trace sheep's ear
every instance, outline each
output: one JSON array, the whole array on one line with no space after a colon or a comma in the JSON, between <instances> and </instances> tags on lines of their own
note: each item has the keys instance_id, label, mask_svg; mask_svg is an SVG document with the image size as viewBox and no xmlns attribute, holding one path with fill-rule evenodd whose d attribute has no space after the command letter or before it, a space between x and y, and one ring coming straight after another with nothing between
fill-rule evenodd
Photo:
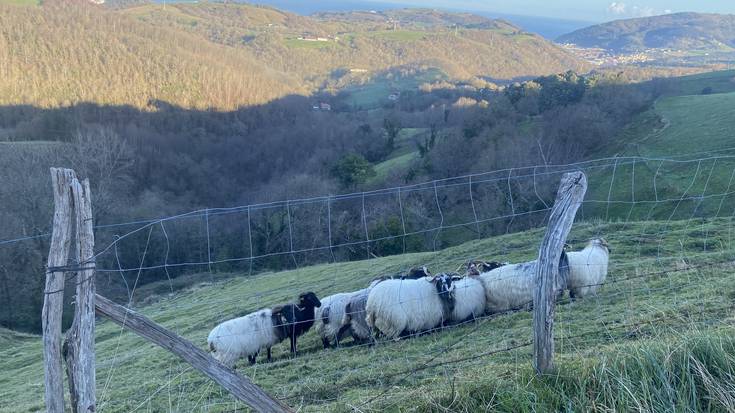
<instances>
[{"instance_id":1,"label":"sheep's ear","mask_svg":"<svg viewBox=\"0 0 735 413\"><path fill-rule=\"evenodd\" d=\"M612 250L610 247L609 243L603 238L600 238L600 242L604 247L608 249L609 252L613 251Z\"/></svg>"}]
</instances>

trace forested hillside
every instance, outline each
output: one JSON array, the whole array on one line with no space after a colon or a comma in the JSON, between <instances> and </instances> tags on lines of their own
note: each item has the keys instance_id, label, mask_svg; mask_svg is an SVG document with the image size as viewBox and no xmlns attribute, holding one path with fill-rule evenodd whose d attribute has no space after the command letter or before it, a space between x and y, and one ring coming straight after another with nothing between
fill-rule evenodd
<instances>
[{"instance_id":1,"label":"forested hillside","mask_svg":"<svg viewBox=\"0 0 735 413\"><path fill-rule=\"evenodd\" d=\"M588 68L586 64L539 36L524 32L507 22L470 15L445 13L427 10L405 10L372 13L366 12L321 14L315 18L300 16L265 7L237 4L206 3L202 4L148 5L126 9L124 13L156 26L170 26L179 30L197 34L213 42L244 49L272 67L300 78L311 85L320 86L324 81L337 80L353 71L379 72L397 66L437 67L452 77L465 79L476 77L504 80Z\"/></svg>"},{"instance_id":2,"label":"forested hillside","mask_svg":"<svg viewBox=\"0 0 735 413\"><path fill-rule=\"evenodd\" d=\"M101 105L129 105L139 108L146 108L153 99L193 108L216 108L228 109L267 102L290 93L305 93L306 89L297 80L261 64L245 50L234 50L185 33L158 25L145 24L122 14L87 4L49 1L38 7L23 7L0 4L0 105L29 105L40 108L61 107L83 102Z\"/></svg>"}]
</instances>

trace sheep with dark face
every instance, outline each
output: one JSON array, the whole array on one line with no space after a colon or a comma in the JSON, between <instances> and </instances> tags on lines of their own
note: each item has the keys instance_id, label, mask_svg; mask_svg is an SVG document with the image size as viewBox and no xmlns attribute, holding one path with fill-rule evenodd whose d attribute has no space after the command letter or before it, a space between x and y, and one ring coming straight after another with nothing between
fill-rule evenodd
<instances>
[{"instance_id":1,"label":"sheep with dark face","mask_svg":"<svg viewBox=\"0 0 735 413\"><path fill-rule=\"evenodd\" d=\"M377 330L387 337L394 339L404 334L427 331L444 324L450 317L455 305L454 290L450 274L440 274L431 278L395 280L395 279L383 281L374 286L369 293L366 305L366 321L369 327Z\"/></svg>"},{"instance_id":2,"label":"sheep with dark face","mask_svg":"<svg viewBox=\"0 0 735 413\"><path fill-rule=\"evenodd\" d=\"M388 279L416 279L431 276L430 272L425 266L410 268L405 274L397 274L389 276L383 276L373 280L368 288L348 293L340 293L329 296L322 299L322 306L316 310L316 321L315 330L322 340L324 348L328 348L333 341L337 347L344 334L351 330L350 325L353 321L360 324L357 328L357 332L351 331L354 339L358 339L367 326L364 322L364 317L357 319L347 314L346 308L353 297L366 295L371 287L381 281ZM359 311L364 312L364 303L362 306Z\"/></svg>"},{"instance_id":3,"label":"sheep with dark face","mask_svg":"<svg viewBox=\"0 0 735 413\"><path fill-rule=\"evenodd\" d=\"M297 338L302 335L310 329L314 323L315 319L315 308L320 307L321 303L317 296L312 292L308 292L299 295L298 303L291 303L275 307L272 310L274 321L274 325L276 333L281 340L288 338L290 339L291 351L292 355L296 356L296 346ZM268 359L271 359L270 349L268 349Z\"/></svg>"},{"instance_id":4,"label":"sheep with dark face","mask_svg":"<svg viewBox=\"0 0 735 413\"><path fill-rule=\"evenodd\" d=\"M484 314L486 305L486 296L483 283L476 275L469 275L462 277L456 274L452 279L454 289L455 301L454 308L450 315L450 321L457 323L472 320Z\"/></svg>"},{"instance_id":5,"label":"sheep with dark face","mask_svg":"<svg viewBox=\"0 0 735 413\"><path fill-rule=\"evenodd\" d=\"M260 350L266 348L270 356L270 348L282 340L274 326L271 309L263 309L247 315L223 322L214 328L210 333L207 340L209 348L214 358L229 367L233 367L238 360L247 356L251 364L255 364L255 359Z\"/></svg>"}]
</instances>

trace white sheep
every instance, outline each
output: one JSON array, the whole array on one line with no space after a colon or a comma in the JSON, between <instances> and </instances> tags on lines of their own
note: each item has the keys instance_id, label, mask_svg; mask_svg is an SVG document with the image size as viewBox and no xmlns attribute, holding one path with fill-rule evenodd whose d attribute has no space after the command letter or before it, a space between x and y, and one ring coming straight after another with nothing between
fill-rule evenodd
<instances>
[{"instance_id":1,"label":"white sheep","mask_svg":"<svg viewBox=\"0 0 735 413\"><path fill-rule=\"evenodd\" d=\"M567 253L569 264L569 276L567 286L570 291L570 298L574 299L596 294L597 291L605 279L607 274L610 249L606 241L601 238L589 240L587 245L583 250Z\"/></svg>"},{"instance_id":2,"label":"white sheep","mask_svg":"<svg viewBox=\"0 0 735 413\"><path fill-rule=\"evenodd\" d=\"M478 275L484 287L486 296L486 311L491 314L518 309L529 308L532 303L535 284L535 261L526 262L524 263L506 265Z\"/></svg>"},{"instance_id":3,"label":"white sheep","mask_svg":"<svg viewBox=\"0 0 735 413\"><path fill-rule=\"evenodd\" d=\"M483 284L479 278L475 276L466 276L464 277L453 277L453 282L455 302L454 308L450 316L450 321L455 322L461 322L474 319L480 316L485 312L486 304L486 295Z\"/></svg>"},{"instance_id":4,"label":"white sheep","mask_svg":"<svg viewBox=\"0 0 735 413\"><path fill-rule=\"evenodd\" d=\"M354 340L361 343L372 340L373 336L373 329L367 324L366 317L366 307L369 294L371 288L366 288L355 293L349 300L345 308L345 313L342 320L342 328L348 328Z\"/></svg>"},{"instance_id":5,"label":"white sheep","mask_svg":"<svg viewBox=\"0 0 735 413\"><path fill-rule=\"evenodd\" d=\"M345 315L345 309L350 299L355 293L340 293L325 297L321 300L322 306L316 309L315 318L315 332L321 337L324 348L328 348L333 340L338 346L342 336L350 327L343 327L343 319Z\"/></svg>"},{"instance_id":6,"label":"white sheep","mask_svg":"<svg viewBox=\"0 0 735 413\"><path fill-rule=\"evenodd\" d=\"M489 314L531 308L536 287L536 260L522 263L505 265L479 275L485 289L486 299L486 310ZM567 267L568 269L566 252L562 251L559 266L559 275L555 289L561 294L566 285L568 276Z\"/></svg>"},{"instance_id":7,"label":"white sheep","mask_svg":"<svg viewBox=\"0 0 735 413\"><path fill-rule=\"evenodd\" d=\"M278 335L273 323L271 309L263 309L247 315L226 321L218 325L210 332L207 340L210 350L215 358L225 365L231 368L235 365L236 361L247 356L250 363L254 365L256 356L260 350L265 348L270 352L270 347L283 340Z\"/></svg>"},{"instance_id":8,"label":"white sheep","mask_svg":"<svg viewBox=\"0 0 735 413\"><path fill-rule=\"evenodd\" d=\"M449 317L454 308L454 289L450 275L441 274L432 278L410 279L399 280L395 279L383 281L374 286L369 293L366 308L366 321L369 327L377 329L384 335L389 338L395 339L404 334L429 330L443 324Z\"/></svg>"}]
</instances>

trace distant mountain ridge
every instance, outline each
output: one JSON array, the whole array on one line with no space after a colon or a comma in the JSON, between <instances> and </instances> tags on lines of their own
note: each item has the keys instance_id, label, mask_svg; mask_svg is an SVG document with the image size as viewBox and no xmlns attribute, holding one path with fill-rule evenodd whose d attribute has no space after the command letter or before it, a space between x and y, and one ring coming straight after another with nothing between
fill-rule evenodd
<instances>
[{"instance_id":1,"label":"distant mountain ridge","mask_svg":"<svg viewBox=\"0 0 735 413\"><path fill-rule=\"evenodd\" d=\"M505 20L491 18L469 13L447 12L433 9L419 8L395 9L381 11L358 11L336 12L326 12L314 14L314 17L327 21L362 22L373 22L381 24L392 20L403 27L407 26L415 28L440 28L457 27L471 29L498 30L508 30L512 32L521 32L522 29Z\"/></svg>"},{"instance_id":2,"label":"distant mountain ridge","mask_svg":"<svg viewBox=\"0 0 735 413\"><path fill-rule=\"evenodd\" d=\"M584 47L597 47L620 53L627 53L650 49L670 49L692 51L733 51L735 47L735 15L727 14L709 14L686 12L649 17L619 20L587 27L559 37L557 43L571 43Z\"/></svg>"}]
</instances>

